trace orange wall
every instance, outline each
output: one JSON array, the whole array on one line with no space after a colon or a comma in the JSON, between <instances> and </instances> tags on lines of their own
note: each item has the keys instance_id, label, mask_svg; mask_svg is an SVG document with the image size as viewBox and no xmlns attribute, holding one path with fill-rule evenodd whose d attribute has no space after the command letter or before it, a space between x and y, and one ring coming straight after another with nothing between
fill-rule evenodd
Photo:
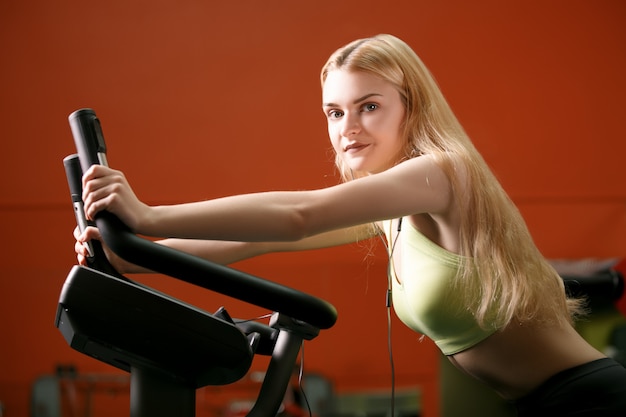
<instances>
[{"instance_id":1,"label":"orange wall","mask_svg":"<svg viewBox=\"0 0 626 417\"><path fill-rule=\"evenodd\" d=\"M336 182L320 107L318 70L332 50L352 39L382 32L394 33L411 44L431 68L463 124L523 212L541 250L551 258L625 257L626 201L623 116L626 93L626 4L620 0L495 1L467 2L463 0L370 2L346 0L332 3L287 0L220 2L189 0L174 2L134 1L80 2L75 0L57 1L0 2L0 134L4 148L0 170L0 223L4 238L0 287L0 401L4 402L9 416L27 416L29 386L38 375L52 372L56 363L75 363L81 372L112 372L109 368L70 350L53 324L58 292L73 261L71 230L74 226L61 160L74 151L66 116L76 108L93 107L102 119L112 166L125 170L140 197L152 204L170 203L251 191L321 187ZM389 386L384 303L384 258L379 249L364 263L368 249L351 247L304 254L276 255L243 263L237 267L311 292L336 304L340 313L338 325L307 346L307 369L329 374L340 391ZM393 322L398 385L420 385L424 392L425 416L438 416L436 353L432 345ZM235 317L253 314L248 308L158 276L144 280L211 311L225 302Z\"/></svg>"}]
</instances>

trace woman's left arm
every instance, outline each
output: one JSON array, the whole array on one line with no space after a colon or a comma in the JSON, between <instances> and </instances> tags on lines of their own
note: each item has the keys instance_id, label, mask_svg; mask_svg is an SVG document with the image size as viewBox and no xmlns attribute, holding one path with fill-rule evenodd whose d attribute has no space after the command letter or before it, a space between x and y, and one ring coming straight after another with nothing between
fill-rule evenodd
<instances>
[{"instance_id":1,"label":"woman's left arm","mask_svg":"<svg viewBox=\"0 0 626 417\"><path fill-rule=\"evenodd\" d=\"M308 191L287 191L246 194L186 204L150 207L138 200L121 172L99 167L89 170L84 176L85 204L88 217L92 217L100 210L108 210L119 216L134 232L150 236L243 241L294 241L333 230L419 213L439 213L447 210L450 203L450 185L447 177L431 157L421 156L404 162L384 172L327 188Z\"/></svg>"}]
</instances>

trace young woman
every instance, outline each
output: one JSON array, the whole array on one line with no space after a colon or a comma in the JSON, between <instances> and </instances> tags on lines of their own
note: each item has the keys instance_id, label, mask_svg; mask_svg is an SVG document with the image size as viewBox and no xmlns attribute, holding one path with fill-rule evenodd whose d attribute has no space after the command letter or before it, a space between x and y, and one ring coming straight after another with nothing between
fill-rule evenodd
<instances>
[{"instance_id":1,"label":"young woman","mask_svg":"<svg viewBox=\"0 0 626 417\"><path fill-rule=\"evenodd\" d=\"M586 343L573 328L572 319L582 309L578 300L567 300L562 280L537 250L521 216L463 130L426 67L408 45L389 34L352 42L334 53L322 69L323 110L327 118L329 135L344 182L332 187L308 191L257 193L179 205L150 207L137 199L121 172L95 165L84 174L84 199L87 216L92 219L101 209L113 212L136 233L167 238L160 243L224 264L270 252L301 250L344 244L381 235L386 236L390 257L389 279L395 311L407 326L432 338L445 355L459 368L492 388L506 399L517 401L519 416L626 415L626 370ZM83 242L100 236L92 227L81 235L76 231L78 262L85 263ZM110 255L113 264L124 274L142 271Z\"/></svg>"}]
</instances>

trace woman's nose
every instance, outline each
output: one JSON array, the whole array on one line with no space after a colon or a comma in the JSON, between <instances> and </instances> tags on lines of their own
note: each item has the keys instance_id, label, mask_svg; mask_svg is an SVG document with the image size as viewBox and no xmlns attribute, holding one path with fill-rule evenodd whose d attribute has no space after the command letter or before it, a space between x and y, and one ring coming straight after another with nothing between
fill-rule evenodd
<instances>
[{"instance_id":1,"label":"woman's nose","mask_svg":"<svg viewBox=\"0 0 626 417\"><path fill-rule=\"evenodd\" d=\"M347 137L355 134L359 132L361 128L360 123L357 116L353 115L345 114L343 120L341 132L342 136Z\"/></svg>"}]
</instances>

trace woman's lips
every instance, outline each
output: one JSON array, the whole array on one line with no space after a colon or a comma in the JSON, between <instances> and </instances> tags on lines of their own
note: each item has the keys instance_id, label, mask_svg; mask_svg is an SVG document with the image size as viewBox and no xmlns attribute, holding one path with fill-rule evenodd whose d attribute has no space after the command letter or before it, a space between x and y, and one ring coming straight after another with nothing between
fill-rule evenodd
<instances>
[{"instance_id":1,"label":"woman's lips","mask_svg":"<svg viewBox=\"0 0 626 417\"><path fill-rule=\"evenodd\" d=\"M344 149L344 152L349 153L354 153L359 151L369 146L369 144L359 143L348 144Z\"/></svg>"}]
</instances>

